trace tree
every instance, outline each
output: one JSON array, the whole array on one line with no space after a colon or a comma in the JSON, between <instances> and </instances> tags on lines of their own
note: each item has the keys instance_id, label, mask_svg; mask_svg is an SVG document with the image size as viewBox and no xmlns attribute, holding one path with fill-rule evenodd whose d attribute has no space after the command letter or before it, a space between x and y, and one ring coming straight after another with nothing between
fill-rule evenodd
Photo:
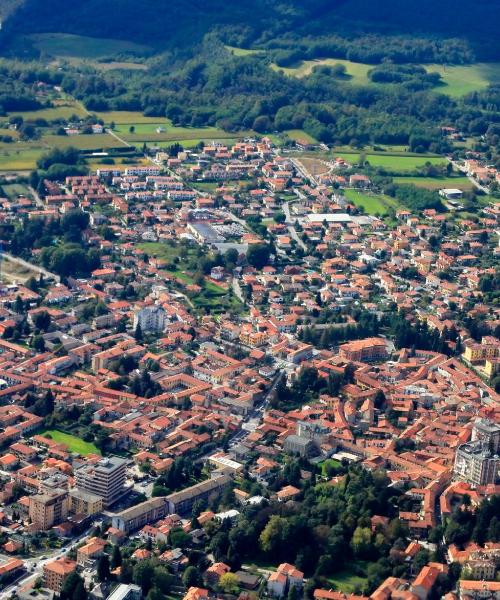
<instances>
[{"instance_id":1,"label":"tree","mask_svg":"<svg viewBox=\"0 0 500 600\"><path fill-rule=\"evenodd\" d=\"M121 583L125 583L127 584L131 583L134 579L133 564L128 560L124 560L121 565L120 574L119 578Z\"/></svg>"},{"instance_id":2,"label":"tree","mask_svg":"<svg viewBox=\"0 0 500 600\"><path fill-rule=\"evenodd\" d=\"M111 561L111 568L114 569L122 565L122 558L120 549L118 545L114 545L113 548L112 556Z\"/></svg>"},{"instance_id":3,"label":"tree","mask_svg":"<svg viewBox=\"0 0 500 600\"><path fill-rule=\"evenodd\" d=\"M139 562L134 566L133 571L133 580L135 584L140 586L142 590L144 595L147 595L152 586L154 573L154 569L150 561L146 561Z\"/></svg>"},{"instance_id":4,"label":"tree","mask_svg":"<svg viewBox=\"0 0 500 600\"><path fill-rule=\"evenodd\" d=\"M238 585L238 578L234 573L228 572L222 575L219 580L219 585L223 592L229 594L237 594L239 586Z\"/></svg>"},{"instance_id":5,"label":"tree","mask_svg":"<svg viewBox=\"0 0 500 600\"><path fill-rule=\"evenodd\" d=\"M103 554L98 560L97 569L97 577L100 582L107 581L110 577L109 558L107 554Z\"/></svg>"},{"instance_id":6,"label":"tree","mask_svg":"<svg viewBox=\"0 0 500 600\"><path fill-rule=\"evenodd\" d=\"M183 584L187 588L195 586L196 587L203 585L203 582L200 571L194 566L189 566L185 571L182 577Z\"/></svg>"},{"instance_id":7,"label":"tree","mask_svg":"<svg viewBox=\"0 0 500 600\"><path fill-rule=\"evenodd\" d=\"M143 335L141 326L139 322L138 321L135 331L134 336L137 342L141 343L143 339Z\"/></svg>"},{"instance_id":8,"label":"tree","mask_svg":"<svg viewBox=\"0 0 500 600\"><path fill-rule=\"evenodd\" d=\"M361 556L366 553L369 548L371 544L371 532L370 528L366 527L357 527L354 532L351 541L351 545L355 554Z\"/></svg>"},{"instance_id":9,"label":"tree","mask_svg":"<svg viewBox=\"0 0 500 600\"><path fill-rule=\"evenodd\" d=\"M64 583L60 595L60 600L73 600L75 592L79 587L78 593L80 597L79 600L86 600L86 594L85 589L83 586L83 580L79 574L75 571L69 574ZM82 586L83 588L83 593L82 590Z\"/></svg>"},{"instance_id":10,"label":"tree","mask_svg":"<svg viewBox=\"0 0 500 600\"><path fill-rule=\"evenodd\" d=\"M38 352L43 352L45 349L45 342L43 337L39 335L33 337L32 344L31 344L34 349Z\"/></svg>"},{"instance_id":11,"label":"tree","mask_svg":"<svg viewBox=\"0 0 500 600\"><path fill-rule=\"evenodd\" d=\"M270 256L270 247L266 244L260 244L251 244L248 249L246 257L249 264L257 269L261 269L263 267L268 264Z\"/></svg>"}]
</instances>

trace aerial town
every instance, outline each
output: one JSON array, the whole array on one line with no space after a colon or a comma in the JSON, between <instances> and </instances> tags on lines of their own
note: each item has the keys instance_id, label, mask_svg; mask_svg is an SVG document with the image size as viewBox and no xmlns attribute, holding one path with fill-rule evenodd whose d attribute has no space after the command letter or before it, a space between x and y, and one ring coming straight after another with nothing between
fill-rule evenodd
<instances>
[{"instance_id":1,"label":"aerial town","mask_svg":"<svg viewBox=\"0 0 500 600\"><path fill-rule=\"evenodd\" d=\"M149 154L137 165L100 165L88 174L39 181L31 197L1 198L0 351L0 599L195 600L272 598L330 600L499 600L500 596L500 322L498 266L500 204L493 196L464 216L460 189L441 189L441 207L412 210L394 202L390 216L361 210L344 189L369 191L377 182L343 157L326 162L304 147L296 154L263 137ZM470 158L458 165L479 187L499 180L499 174Z\"/></svg>"}]
</instances>

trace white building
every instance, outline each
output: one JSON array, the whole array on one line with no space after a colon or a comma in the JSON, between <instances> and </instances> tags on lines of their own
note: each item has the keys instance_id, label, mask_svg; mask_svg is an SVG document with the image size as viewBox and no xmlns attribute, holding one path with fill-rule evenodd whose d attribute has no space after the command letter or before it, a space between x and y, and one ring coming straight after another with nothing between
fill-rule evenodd
<instances>
[{"instance_id":1,"label":"white building","mask_svg":"<svg viewBox=\"0 0 500 600\"><path fill-rule=\"evenodd\" d=\"M141 331L145 332L160 333L164 331L167 324L167 316L165 310L159 306L154 305L152 306L147 306L141 309L134 314L133 327L135 330L139 324Z\"/></svg>"}]
</instances>

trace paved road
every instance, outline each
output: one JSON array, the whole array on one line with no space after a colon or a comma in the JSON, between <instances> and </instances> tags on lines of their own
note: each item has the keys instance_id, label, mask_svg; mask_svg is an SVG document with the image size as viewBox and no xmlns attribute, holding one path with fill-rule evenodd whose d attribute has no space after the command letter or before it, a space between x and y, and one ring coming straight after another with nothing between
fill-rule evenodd
<instances>
[{"instance_id":1,"label":"paved road","mask_svg":"<svg viewBox=\"0 0 500 600\"><path fill-rule=\"evenodd\" d=\"M465 175L468 179L475 187L483 192L483 193L488 194L490 193L489 189L485 186L482 185L478 182L471 176L467 174L465 168L461 166L457 163L452 160L449 159L453 167L460 172Z\"/></svg>"},{"instance_id":2,"label":"paved road","mask_svg":"<svg viewBox=\"0 0 500 600\"><path fill-rule=\"evenodd\" d=\"M283 203L283 211L285 215L287 227L290 235L303 250L307 252L307 247L305 243L300 239L294 226L293 227L293 222L291 218L290 211L290 202Z\"/></svg>"},{"instance_id":3,"label":"paved road","mask_svg":"<svg viewBox=\"0 0 500 600\"><path fill-rule=\"evenodd\" d=\"M0 592L0 600L6 600L11 597L15 590L32 582L43 575L43 566L48 563L65 555L70 547L78 544L89 536L89 531L86 531L78 537L69 541L65 546L50 554L50 556L48 551L46 559L34 558L25 559L24 562L28 572L23 575Z\"/></svg>"}]
</instances>

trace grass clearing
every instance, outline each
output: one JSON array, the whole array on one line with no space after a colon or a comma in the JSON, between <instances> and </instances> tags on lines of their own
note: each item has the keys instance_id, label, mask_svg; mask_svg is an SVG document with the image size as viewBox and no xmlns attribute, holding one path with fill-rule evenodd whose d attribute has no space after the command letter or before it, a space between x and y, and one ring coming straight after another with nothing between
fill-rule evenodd
<instances>
[{"instance_id":1,"label":"grass clearing","mask_svg":"<svg viewBox=\"0 0 500 600\"><path fill-rule=\"evenodd\" d=\"M27 36L28 39L37 49L46 54L58 58L64 58L68 57L84 59L97 59L120 54L144 55L150 51L150 47L125 40L120 40L105 38L95 38L70 34L58 33L40 33Z\"/></svg>"},{"instance_id":2,"label":"grass clearing","mask_svg":"<svg viewBox=\"0 0 500 600\"><path fill-rule=\"evenodd\" d=\"M459 189L464 191L468 191L472 190L474 186L467 177L437 177L433 178L427 177L394 177L393 182L399 184L410 184L431 190L436 190L444 188L450 188Z\"/></svg>"},{"instance_id":3,"label":"grass clearing","mask_svg":"<svg viewBox=\"0 0 500 600\"><path fill-rule=\"evenodd\" d=\"M265 51L261 50L240 48L228 45L225 45L226 50L227 50L232 54L235 56L242 56L257 55L265 53Z\"/></svg>"},{"instance_id":4,"label":"grass clearing","mask_svg":"<svg viewBox=\"0 0 500 600\"><path fill-rule=\"evenodd\" d=\"M3 184L2 189L9 199L14 200L20 197L25 197L30 198L32 197L32 193L29 187L23 184Z\"/></svg>"},{"instance_id":5,"label":"grass clearing","mask_svg":"<svg viewBox=\"0 0 500 600\"><path fill-rule=\"evenodd\" d=\"M334 585L337 590L346 593L354 593L362 588L365 584L367 580L366 576L361 576L354 571L354 566L350 566L327 578L329 583Z\"/></svg>"},{"instance_id":6,"label":"grass clearing","mask_svg":"<svg viewBox=\"0 0 500 600\"><path fill-rule=\"evenodd\" d=\"M340 468L342 466L341 462L335 459L329 459L325 460L318 465L321 467L322 476L327 477L327 469L330 467L336 468Z\"/></svg>"},{"instance_id":7,"label":"grass clearing","mask_svg":"<svg viewBox=\"0 0 500 600\"><path fill-rule=\"evenodd\" d=\"M22 116L25 121L41 119L44 119L48 121L61 120L69 120L72 116L85 117L87 113L80 103L73 101L54 102L54 107L51 107L34 111L26 111L9 113L9 115Z\"/></svg>"},{"instance_id":8,"label":"grass clearing","mask_svg":"<svg viewBox=\"0 0 500 600\"><path fill-rule=\"evenodd\" d=\"M95 111L91 114L94 114L108 125L113 121L117 126L124 124L130 125L145 124L150 124L157 125L165 123L167 119L160 117L153 117L145 116L141 111L109 111L103 112Z\"/></svg>"},{"instance_id":9,"label":"grass clearing","mask_svg":"<svg viewBox=\"0 0 500 600\"><path fill-rule=\"evenodd\" d=\"M438 92L454 97L459 97L469 93L487 88L491 84L495 84L500 83L500 63L478 63L470 65L454 65L427 64L423 66L430 72L438 72L442 78L443 84L433 89Z\"/></svg>"},{"instance_id":10,"label":"grass clearing","mask_svg":"<svg viewBox=\"0 0 500 600\"><path fill-rule=\"evenodd\" d=\"M79 437L56 430L44 430L39 434L45 437L48 437L58 443L65 444L70 452L78 453L85 456L91 454L101 454L98 448L92 442L86 442Z\"/></svg>"},{"instance_id":11,"label":"grass clearing","mask_svg":"<svg viewBox=\"0 0 500 600\"><path fill-rule=\"evenodd\" d=\"M293 67L280 67L275 64L271 64L271 68L277 71L281 71L286 75L300 78L311 74L314 68L320 66L326 66L343 65L347 71L345 77L336 77L340 81L344 81L359 85L368 85L370 82L368 78L368 71L375 66L363 63L357 63L347 60L331 58L325 58L327 59L306 60L299 63Z\"/></svg>"},{"instance_id":12,"label":"grass clearing","mask_svg":"<svg viewBox=\"0 0 500 600\"><path fill-rule=\"evenodd\" d=\"M319 142L315 138L301 129L292 129L288 130L283 131L288 135L288 137L296 141L303 141L312 144L316 144Z\"/></svg>"},{"instance_id":13,"label":"grass clearing","mask_svg":"<svg viewBox=\"0 0 500 600\"><path fill-rule=\"evenodd\" d=\"M347 189L343 191L346 198L356 206L364 209L364 213L371 215L387 215L390 209L396 209L398 205L396 200L387 196L380 194L373 194L365 192L361 192L353 189Z\"/></svg>"},{"instance_id":14,"label":"grass clearing","mask_svg":"<svg viewBox=\"0 0 500 600\"><path fill-rule=\"evenodd\" d=\"M0 279L7 283L24 283L33 276L37 280L39 277L39 273L25 266L12 261L8 255L2 254L2 266Z\"/></svg>"}]
</instances>

